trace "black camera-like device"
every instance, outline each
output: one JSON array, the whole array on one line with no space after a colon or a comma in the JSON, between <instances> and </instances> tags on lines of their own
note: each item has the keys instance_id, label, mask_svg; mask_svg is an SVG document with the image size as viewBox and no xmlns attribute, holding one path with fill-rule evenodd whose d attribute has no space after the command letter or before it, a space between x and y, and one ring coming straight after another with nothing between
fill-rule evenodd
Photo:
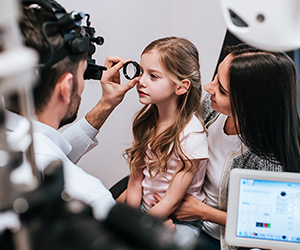
<instances>
[{"instance_id":1,"label":"black camera-like device","mask_svg":"<svg viewBox=\"0 0 300 250\"><path fill-rule=\"evenodd\" d=\"M84 75L84 79L92 79L99 80L101 79L103 70L106 70L106 67L97 65L95 60L92 57L96 50L95 44L100 45L104 43L103 37L95 37L95 28L91 27L90 15L88 14L73 12L67 13L63 7L54 0L23 0L20 2L24 5L36 4L43 7L54 14L56 21L52 22L47 22L43 24L43 35L50 48L50 54L40 59L40 69L42 70L50 67L67 56L71 54L81 53L88 50L89 55L87 61L88 65ZM55 50L49 41L45 31L46 27L51 25L57 26L60 30L64 39L64 44L59 49ZM86 26L81 26L81 21L87 16ZM79 33L75 33L74 30L78 27L82 29Z\"/></svg>"}]
</instances>

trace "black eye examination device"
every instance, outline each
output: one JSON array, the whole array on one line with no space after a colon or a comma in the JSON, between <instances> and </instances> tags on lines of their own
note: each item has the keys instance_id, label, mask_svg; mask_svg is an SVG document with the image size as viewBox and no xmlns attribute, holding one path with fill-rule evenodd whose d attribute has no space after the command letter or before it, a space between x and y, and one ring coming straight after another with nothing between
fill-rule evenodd
<instances>
[{"instance_id":1,"label":"black eye examination device","mask_svg":"<svg viewBox=\"0 0 300 250\"><path fill-rule=\"evenodd\" d=\"M135 61L129 61L128 63L127 61L123 67L123 73L126 79L131 80L139 76L141 72L139 64Z\"/></svg>"},{"instance_id":2,"label":"black eye examination device","mask_svg":"<svg viewBox=\"0 0 300 250\"><path fill-rule=\"evenodd\" d=\"M96 65L96 61L92 57L96 50L95 44L100 45L104 43L103 37L95 37L95 28L91 27L90 16L91 15L80 12L79 13L75 12L67 13L65 9L58 3L52 0L22 0L21 3L26 6L27 5L36 4L41 6L52 12L56 16L56 21L47 22L43 24L43 35L50 48L50 54L40 59L40 69L42 70L50 67L64 58L68 55L76 54L88 51L88 57L87 61L88 65L84 75L85 80L91 79L100 80L102 76L102 72L107 69L102 66ZM64 44L59 48L55 50L49 41L46 32L46 26L55 26L59 28L64 39ZM86 26L81 26L81 20L85 18L87 16ZM75 33L74 29L81 29L79 33Z\"/></svg>"}]
</instances>

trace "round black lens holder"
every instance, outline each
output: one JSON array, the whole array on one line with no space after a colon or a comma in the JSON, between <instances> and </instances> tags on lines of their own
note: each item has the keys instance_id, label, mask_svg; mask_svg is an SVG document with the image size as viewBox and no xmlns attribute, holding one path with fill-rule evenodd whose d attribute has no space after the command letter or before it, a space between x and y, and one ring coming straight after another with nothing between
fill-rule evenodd
<instances>
[{"instance_id":1,"label":"round black lens holder","mask_svg":"<svg viewBox=\"0 0 300 250\"><path fill-rule=\"evenodd\" d=\"M131 80L139 76L140 74L140 68L139 64L135 61L129 61L125 63L123 67L123 73L126 79ZM130 76L128 73L128 69L127 69L130 64L131 66L131 63L134 68L135 68L135 72L133 76Z\"/></svg>"}]
</instances>

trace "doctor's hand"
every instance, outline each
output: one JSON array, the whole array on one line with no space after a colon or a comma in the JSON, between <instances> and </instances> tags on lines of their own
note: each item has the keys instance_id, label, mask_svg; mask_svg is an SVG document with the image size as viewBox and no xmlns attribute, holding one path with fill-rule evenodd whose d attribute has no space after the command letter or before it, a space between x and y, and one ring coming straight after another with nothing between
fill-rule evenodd
<instances>
[{"instance_id":1,"label":"doctor's hand","mask_svg":"<svg viewBox=\"0 0 300 250\"><path fill-rule=\"evenodd\" d=\"M106 58L104 65L108 69L104 72L100 81L102 89L102 96L100 100L97 104L85 117L88 122L96 129L99 130L116 106L121 103L125 95L130 89L134 87L139 80L139 77L136 78L122 85L120 83L120 75L119 70L123 67L126 62L131 60L126 60L120 57L110 56Z\"/></svg>"},{"instance_id":2,"label":"doctor's hand","mask_svg":"<svg viewBox=\"0 0 300 250\"><path fill-rule=\"evenodd\" d=\"M120 57L114 56L110 56L106 58L104 65L108 69L105 71L103 73L101 80L100 79L102 90L102 103L104 103L111 108L115 108L123 99L125 95L130 89L134 87L139 80L139 77L135 78L136 79L131 80L125 84L120 85L120 70L124 65L128 61L132 60L126 60Z\"/></svg>"}]
</instances>

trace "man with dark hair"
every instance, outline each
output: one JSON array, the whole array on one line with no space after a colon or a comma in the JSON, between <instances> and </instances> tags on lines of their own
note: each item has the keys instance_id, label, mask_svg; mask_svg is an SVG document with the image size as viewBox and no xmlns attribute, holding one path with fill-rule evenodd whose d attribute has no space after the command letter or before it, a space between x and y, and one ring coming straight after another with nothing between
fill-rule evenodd
<instances>
[{"instance_id":1,"label":"man with dark hair","mask_svg":"<svg viewBox=\"0 0 300 250\"><path fill-rule=\"evenodd\" d=\"M62 134L57 131L61 126L73 122L76 118L84 86L84 76L87 66L87 51L78 53L71 53L52 65L42 68L39 73L39 82L34 89L34 102L37 121L33 121L33 134L34 150L37 166L41 172L52 162L58 160L63 162L65 186L65 191L71 198L79 200L92 207L95 219L104 219L115 202L111 194L103 185L100 180L88 174L75 165L81 156L97 145L97 139L95 138L104 122L117 105L121 102L126 92L136 84L137 79L132 80L125 84L120 85L119 71L127 61L118 57L107 57L104 66L108 68L103 74L101 81L102 91L102 98L98 103L85 117L70 127ZM64 45L64 39L58 27L54 25L43 26L45 22L50 22L55 20L54 14L40 6L31 5L23 7L23 14L20 26L26 46L36 49L41 59L50 54L50 42L54 51ZM8 120L7 129L13 133L17 133L16 128L22 118L15 102L6 101L7 115Z\"/></svg>"}]
</instances>

